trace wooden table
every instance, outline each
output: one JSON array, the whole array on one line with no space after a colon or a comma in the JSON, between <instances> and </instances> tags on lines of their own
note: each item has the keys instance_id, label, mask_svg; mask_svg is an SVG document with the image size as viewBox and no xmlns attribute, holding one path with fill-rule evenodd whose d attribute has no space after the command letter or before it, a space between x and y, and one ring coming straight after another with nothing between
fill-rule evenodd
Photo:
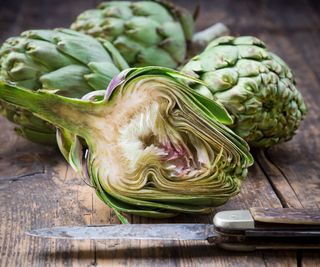
<instances>
[{"instance_id":1,"label":"wooden table","mask_svg":"<svg viewBox=\"0 0 320 267\"><path fill-rule=\"evenodd\" d=\"M39 146L22 139L13 133L13 125L1 117L0 126L0 266L179 266L320 266L320 252L294 251L275 251L244 253L226 252L201 242L169 242L123 241L101 242L53 240L43 240L27 237L23 232L29 229L57 225L72 225L108 223L119 223L114 213L99 200L91 189L70 168L56 149ZM265 151L254 151L256 161L239 195L217 210L238 209L254 206L275 207L320 208L320 48L320 1L256 1L208 1L202 1L202 15L197 25L200 29L222 20L238 35L256 35L265 41L271 50L283 57L296 73L296 80L309 108L309 113L293 140ZM98 1L46 0L0 0L0 41L30 28L42 28L67 27L81 11L95 6ZM212 216L192 216L186 215L161 222L211 222ZM129 220L133 223L153 223L157 221L132 216ZM181 4L192 10L194 5L193 1L174 1Z\"/></svg>"}]
</instances>

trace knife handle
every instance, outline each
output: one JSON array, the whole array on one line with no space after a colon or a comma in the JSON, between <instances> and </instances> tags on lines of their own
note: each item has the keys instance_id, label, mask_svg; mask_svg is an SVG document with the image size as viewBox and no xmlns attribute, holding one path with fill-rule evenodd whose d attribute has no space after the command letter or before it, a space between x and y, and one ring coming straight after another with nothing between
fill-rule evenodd
<instances>
[{"instance_id":1,"label":"knife handle","mask_svg":"<svg viewBox=\"0 0 320 267\"><path fill-rule=\"evenodd\" d=\"M272 233L271 235L266 231L256 232L257 235L249 235L246 231L241 234L236 232L230 233L226 233L220 232L218 237L213 238L208 240L209 242L214 244L219 247L227 250L242 251L267 250L266 249L270 250L283 249L281 250L304 249L320 249L320 232L319 230L318 235L310 236L309 237L307 232L301 235L296 236L289 234L283 234L280 230L280 232L276 234Z\"/></svg>"},{"instance_id":2,"label":"knife handle","mask_svg":"<svg viewBox=\"0 0 320 267\"><path fill-rule=\"evenodd\" d=\"M274 224L274 223L278 224L301 225L320 225L320 211L318 210L303 209L283 208L250 208L249 210L255 222L260 223Z\"/></svg>"},{"instance_id":3,"label":"knife handle","mask_svg":"<svg viewBox=\"0 0 320 267\"><path fill-rule=\"evenodd\" d=\"M246 242L242 243L232 242L227 242L225 243L221 243L217 244L217 246L223 249L233 251L245 251L250 252L248 251L263 250L298 250L302 249L307 250L319 250L320 248L320 243L290 243L264 242Z\"/></svg>"},{"instance_id":4,"label":"knife handle","mask_svg":"<svg viewBox=\"0 0 320 267\"><path fill-rule=\"evenodd\" d=\"M252 229L260 226L267 227L273 227L276 225L283 227L290 227L294 228L299 226L304 228L311 227L320 227L320 210L301 209L283 208L251 208L248 210L234 210L218 212L214 217L213 223L215 227L227 230L231 229L236 230Z\"/></svg>"},{"instance_id":5,"label":"knife handle","mask_svg":"<svg viewBox=\"0 0 320 267\"><path fill-rule=\"evenodd\" d=\"M220 234L219 238L213 241L217 245L222 248L227 250L250 251L264 249L320 249L320 211L314 210L283 208L252 208L248 210L226 211L217 214L214 219L215 231Z\"/></svg>"}]
</instances>

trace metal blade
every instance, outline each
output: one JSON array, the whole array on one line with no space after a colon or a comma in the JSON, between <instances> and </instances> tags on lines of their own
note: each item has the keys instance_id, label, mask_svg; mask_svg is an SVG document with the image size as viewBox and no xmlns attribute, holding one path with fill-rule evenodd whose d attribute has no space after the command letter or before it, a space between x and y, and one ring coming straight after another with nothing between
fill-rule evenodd
<instances>
[{"instance_id":1,"label":"metal blade","mask_svg":"<svg viewBox=\"0 0 320 267\"><path fill-rule=\"evenodd\" d=\"M205 224L126 224L124 225L98 225L66 227L59 227L47 228L32 230L25 233L32 236L47 238L72 239L103 240L114 239L126 239L149 240L206 240L217 235L214 231L213 225Z\"/></svg>"}]
</instances>

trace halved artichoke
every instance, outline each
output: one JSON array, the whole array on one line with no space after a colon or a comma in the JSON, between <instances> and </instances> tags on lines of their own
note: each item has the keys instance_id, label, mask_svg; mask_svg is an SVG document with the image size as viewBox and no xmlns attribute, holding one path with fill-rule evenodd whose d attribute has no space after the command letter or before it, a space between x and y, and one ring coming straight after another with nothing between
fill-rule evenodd
<instances>
[{"instance_id":1,"label":"halved artichoke","mask_svg":"<svg viewBox=\"0 0 320 267\"><path fill-rule=\"evenodd\" d=\"M205 82L209 89L198 82L191 86L199 92L222 103L233 116L234 122L230 127L240 136L246 140L250 146L259 147L269 147L275 144L291 139L306 113L306 107L302 96L295 86L295 81L292 72L284 61L274 54L268 51L264 43L257 38L248 36L237 37L225 36L211 42L203 53L193 58L183 67L182 71Z\"/></svg>"},{"instance_id":2,"label":"halved artichoke","mask_svg":"<svg viewBox=\"0 0 320 267\"><path fill-rule=\"evenodd\" d=\"M91 91L105 89L114 75L118 74L122 70L128 68L127 64L116 49L108 42L99 42L93 38L84 34L74 31L66 29L57 29L55 30L37 30L27 31L21 34L21 36L9 38L0 49L0 80L11 82L32 90L44 89L49 90L57 94L74 98L79 98ZM55 131L55 127L36 117L26 110L20 109L4 102L0 102L0 109L4 115L13 122L19 125L17 129L18 133L32 141L45 144L56 144Z\"/></svg>"},{"instance_id":3,"label":"halved artichoke","mask_svg":"<svg viewBox=\"0 0 320 267\"><path fill-rule=\"evenodd\" d=\"M232 119L221 105L202 96L187 86L186 81L200 82L192 78L166 68L146 67L146 68L126 70L114 78L105 92L92 92L81 100L68 98L42 91L34 92L0 82L0 98L15 105L21 106L58 127L58 138L61 151L75 170L89 178L99 197L116 211L122 223L127 221L119 212L125 212L138 215L159 218L171 217L181 213L209 213L214 207L222 204L239 192L241 183L247 174L247 168L254 162L246 143L223 124L232 124Z\"/></svg>"}]
</instances>

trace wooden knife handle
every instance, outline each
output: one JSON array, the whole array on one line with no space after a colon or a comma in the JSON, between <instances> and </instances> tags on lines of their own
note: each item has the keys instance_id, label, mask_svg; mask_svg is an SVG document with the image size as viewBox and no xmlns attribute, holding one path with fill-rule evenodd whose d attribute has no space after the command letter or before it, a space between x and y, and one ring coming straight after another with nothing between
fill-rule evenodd
<instances>
[{"instance_id":1,"label":"wooden knife handle","mask_svg":"<svg viewBox=\"0 0 320 267\"><path fill-rule=\"evenodd\" d=\"M249 208L250 212L255 222L268 223L284 224L303 225L320 225L320 210L301 209L285 208Z\"/></svg>"},{"instance_id":2,"label":"wooden knife handle","mask_svg":"<svg viewBox=\"0 0 320 267\"><path fill-rule=\"evenodd\" d=\"M236 243L229 242L231 243L225 243L217 244L217 246L223 249L233 251L245 251L266 250L295 250L299 249L310 250L319 250L320 248L320 243L310 243L312 244L304 243L301 244L297 243L280 243L272 242L268 243L260 242L255 243L255 242L240 243L234 242Z\"/></svg>"}]
</instances>

